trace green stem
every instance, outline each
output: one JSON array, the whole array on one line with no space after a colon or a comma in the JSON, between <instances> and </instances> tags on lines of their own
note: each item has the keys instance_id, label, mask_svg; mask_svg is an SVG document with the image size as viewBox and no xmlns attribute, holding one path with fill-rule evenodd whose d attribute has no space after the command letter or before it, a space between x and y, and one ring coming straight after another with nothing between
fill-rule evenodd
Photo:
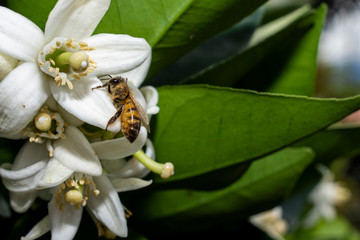
<instances>
[{"instance_id":1,"label":"green stem","mask_svg":"<svg viewBox=\"0 0 360 240\"><path fill-rule=\"evenodd\" d=\"M141 150L132 155L136 158L147 168L151 170L153 172L159 174L161 174L164 166L165 165L157 162L156 162L150 158Z\"/></svg>"}]
</instances>

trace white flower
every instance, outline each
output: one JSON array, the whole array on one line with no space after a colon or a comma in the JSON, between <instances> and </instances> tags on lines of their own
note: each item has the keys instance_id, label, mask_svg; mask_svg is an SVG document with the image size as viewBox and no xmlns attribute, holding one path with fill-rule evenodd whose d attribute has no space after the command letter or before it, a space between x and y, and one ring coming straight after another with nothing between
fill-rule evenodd
<instances>
[{"instance_id":1,"label":"white flower","mask_svg":"<svg viewBox=\"0 0 360 240\"><path fill-rule=\"evenodd\" d=\"M321 172L322 176L321 180L312 190L309 195L309 202L314 205L307 215L304 221L304 227L313 227L320 219L331 220L336 217L336 205L339 205L347 201L350 197L351 193L339 183L334 181L334 176L332 172L328 168L323 165L318 165L317 168Z\"/></svg>"},{"instance_id":2,"label":"white flower","mask_svg":"<svg viewBox=\"0 0 360 240\"><path fill-rule=\"evenodd\" d=\"M137 87L141 84L145 77L151 61L151 49L145 40L124 35L106 34L90 36L109 7L110 0L59 0L50 14L46 24L44 33L33 23L24 17L4 7L0 7L0 52L20 61L19 65L8 74L0 83L0 136L7 137L18 133L33 119L36 113L49 97L53 95L57 102L67 111L79 119L92 125L105 128L109 119L115 114L116 110L105 91L91 91L92 87L98 86L102 82L96 77L109 74L113 75L118 74L128 79ZM115 132L120 130L119 124L114 124L108 129Z\"/></svg>"},{"instance_id":3,"label":"white flower","mask_svg":"<svg viewBox=\"0 0 360 240\"><path fill-rule=\"evenodd\" d=\"M286 233L288 229L288 224L282 217L282 208L278 206L270 210L254 215L249 218L249 221L255 226L263 231L267 234L272 238L278 240L284 240L284 237L283 237Z\"/></svg>"},{"instance_id":4,"label":"white flower","mask_svg":"<svg viewBox=\"0 0 360 240\"><path fill-rule=\"evenodd\" d=\"M49 159L48 153L45 144L39 144L28 142L23 147L12 165L4 164L0 170L4 185L9 189L11 205L16 212L24 212L29 208L37 196L46 189L50 189L53 194L48 206L49 215L35 227L24 239L34 239L51 230L53 239L72 239L75 235L81 219L83 206L87 206L95 217L107 228L118 236L126 237L127 233L127 228L122 205L118 197L117 192L133 190L148 185L152 182L134 178L114 178L112 184L102 172L102 167L99 160L103 153L96 153L91 145L82 133L76 128L70 125L65 129L66 139L58 139L53 141L53 157ZM116 143L116 148L108 148L107 151L114 151L106 156L114 156L125 151L129 143L122 138L110 140L97 143L99 148ZM136 142L146 141L146 137L136 139L134 143L140 148L144 143L136 144ZM146 132L144 127L141 131Z\"/></svg>"}]
</instances>

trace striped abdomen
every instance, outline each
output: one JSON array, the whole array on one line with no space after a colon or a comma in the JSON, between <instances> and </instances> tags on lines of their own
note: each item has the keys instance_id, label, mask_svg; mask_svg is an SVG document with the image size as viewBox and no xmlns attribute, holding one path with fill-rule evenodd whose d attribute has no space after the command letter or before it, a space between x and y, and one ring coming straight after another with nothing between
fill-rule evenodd
<instances>
[{"instance_id":1,"label":"striped abdomen","mask_svg":"<svg viewBox=\"0 0 360 240\"><path fill-rule=\"evenodd\" d=\"M125 100L123 110L120 117L121 123L121 127L122 131L127 139L132 143L138 136L140 130L141 124L141 119L137 109L130 97L126 99Z\"/></svg>"}]
</instances>

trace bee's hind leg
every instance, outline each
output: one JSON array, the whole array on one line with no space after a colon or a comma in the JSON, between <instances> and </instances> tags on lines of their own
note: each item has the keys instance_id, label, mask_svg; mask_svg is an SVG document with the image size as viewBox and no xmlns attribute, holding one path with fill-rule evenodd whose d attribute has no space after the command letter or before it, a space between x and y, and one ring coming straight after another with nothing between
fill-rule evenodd
<instances>
[{"instance_id":1,"label":"bee's hind leg","mask_svg":"<svg viewBox=\"0 0 360 240\"><path fill-rule=\"evenodd\" d=\"M115 114L113 117L111 117L107 124L106 128L104 129L107 130L109 125L113 124L120 116L122 112L123 108L123 105Z\"/></svg>"}]
</instances>

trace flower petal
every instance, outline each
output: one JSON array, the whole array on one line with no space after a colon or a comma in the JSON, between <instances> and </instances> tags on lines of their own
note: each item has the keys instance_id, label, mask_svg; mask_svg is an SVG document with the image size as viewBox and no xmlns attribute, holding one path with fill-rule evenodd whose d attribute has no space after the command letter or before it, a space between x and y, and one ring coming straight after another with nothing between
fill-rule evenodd
<instances>
[{"instance_id":1,"label":"flower petal","mask_svg":"<svg viewBox=\"0 0 360 240\"><path fill-rule=\"evenodd\" d=\"M37 192L35 191L33 191L21 193L11 192L10 190L9 194L10 198L10 203L13 210L18 213L23 213L27 211L31 206L35 200L37 196Z\"/></svg>"},{"instance_id":2,"label":"flower petal","mask_svg":"<svg viewBox=\"0 0 360 240\"><path fill-rule=\"evenodd\" d=\"M49 231L50 231L50 220L48 215L47 215L34 226L26 236L21 238L21 240L32 240L36 239L40 237Z\"/></svg>"},{"instance_id":3,"label":"flower petal","mask_svg":"<svg viewBox=\"0 0 360 240\"><path fill-rule=\"evenodd\" d=\"M1 113L0 118L0 137L6 137L9 135L13 135L19 132L34 118L36 113L46 100L50 91L47 81L48 77L41 73L36 65L31 62L24 62L8 74L0 83L0 109Z\"/></svg>"},{"instance_id":4,"label":"flower petal","mask_svg":"<svg viewBox=\"0 0 360 240\"><path fill-rule=\"evenodd\" d=\"M39 27L23 16L9 9L4 7L0 7L0 15L2 20L0 22L0 36L1 42L0 47L0 51L16 59L23 61L34 61L38 54L44 44L44 37L43 33ZM28 79L30 75L25 75L25 78Z\"/></svg>"},{"instance_id":5,"label":"flower petal","mask_svg":"<svg viewBox=\"0 0 360 240\"><path fill-rule=\"evenodd\" d=\"M105 14L108 9L110 4L110 0L75 0L71 1L65 0L59 0L50 14L45 27L45 41L48 42L55 37L59 36L64 37L72 38L76 41L87 38L91 35L102 18Z\"/></svg>"},{"instance_id":6,"label":"flower petal","mask_svg":"<svg viewBox=\"0 0 360 240\"><path fill-rule=\"evenodd\" d=\"M148 57L147 58L141 65L134 69L123 73L121 73L121 76L125 78L131 79L131 80L134 84L137 87L141 86L147 75L149 70L152 58L151 53L151 49Z\"/></svg>"},{"instance_id":7,"label":"flower petal","mask_svg":"<svg viewBox=\"0 0 360 240\"><path fill-rule=\"evenodd\" d=\"M15 159L12 168L13 171L18 170L20 170L31 165L35 164L39 162L44 162L48 160L49 158L48 151L45 145L32 142L25 142L25 143L20 150Z\"/></svg>"},{"instance_id":8,"label":"flower petal","mask_svg":"<svg viewBox=\"0 0 360 240\"><path fill-rule=\"evenodd\" d=\"M2 178L3 183L9 191L18 192L26 192L34 190L36 184L42 173L41 171L45 168L46 162L48 158L46 150L43 145L32 143L27 142L22 148L16 158L13 165L6 163L1 166L0 170L0 174Z\"/></svg>"},{"instance_id":9,"label":"flower petal","mask_svg":"<svg viewBox=\"0 0 360 240\"><path fill-rule=\"evenodd\" d=\"M151 48L145 40L141 38L137 38L126 35L114 34L97 34L84 41L88 42L88 45L95 48L95 50L87 52L97 63L97 67L95 71L97 76L110 74L111 75L120 75L124 77L128 77L130 81L137 82L136 86L140 85L145 78L151 61Z\"/></svg>"},{"instance_id":10,"label":"flower petal","mask_svg":"<svg viewBox=\"0 0 360 240\"><path fill-rule=\"evenodd\" d=\"M36 188L39 189L48 188L56 186L60 184L66 180L68 178L69 178L74 171L66 167L59 161L53 158L51 159L50 159L47 165L44 173L41 178L37 184Z\"/></svg>"},{"instance_id":11,"label":"flower petal","mask_svg":"<svg viewBox=\"0 0 360 240\"><path fill-rule=\"evenodd\" d=\"M116 112L116 110L110 98L104 90L101 89L93 90L90 89L97 86L102 85L100 80L96 78L87 78L79 81L73 81L74 88L71 90L64 87L57 87L53 80L50 84L51 90L54 97L63 108L67 111L72 114L79 119L85 122L98 127L105 129L106 126L109 120ZM115 123L109 126L108 130L115 132L120 132L120 125L118 120Z\"/></svg>"},{"instance_id":12,"label":"flower petal","mask_svg":"<svg viewBox=\"0 0 360 240\"><path fill-rule=\"evenodd\" d=\"M111 183L106 176L102 175L98 177L94 177L94 181L97 187L100 191L100 194L96 197L92 197L88 199L87 205L91 210L97 219L98 219L112 231L112 232L121 237L127 237L127 225L125 217L123 208L118 195Z\"/></svg>"},{"instance_id":13,"label":"flower petal","mask_svg":"<svg viewBox=\"0 0 360 240\"><path fill-rule=\"evenodd\" d=\"M49 203L48 206L49 217L50 217L52 240L72 240L77 232L81 219L83 210L82 206L78 209L71 205L64 202L64 207L61 211L58 205L57 207L55 196Z\"/></svg>"},{"instance_id":14,"label":"flower petal","mask_svg":"<svg viewBox=\"0 0 360 240\"><path fill-rule=\"evenodd\" d=\"M44 161L41 161L20 170L14 171L9 170L11 165L9 164L3 164L1 168L0 167L0 172L3 182L5 186L9 191L18 192L25 192L30 191L35 189L35 185L39 177L39 173L46 165Z\"/></svg>"},{"instance_id":15,"label":"flower petal","mask_svg":"<svg viewBox=\"0 0 360 240\"><path fill-rule=\"evenodd\" d=\"M152 180L147 181L137 178L113 178L115 179L110 179L110 180L114 187L117 192L124 192L139 189L147 186L151 184L152 182Z\"/></svg>"},{"instance_id":16,"label":"flower petal","mask_svg":"<svg viewBox=\"0 0 360 240\"><path fill-rule=\"evenodd\" d=\"M19 62L19 60L13 58L1 52L0 53L0 81L5 78L8 74L9 73L14 69Z\"/></svg>"},{"instance_id":17,"label":"flower petal","mask_svg":"<svg viewBox=\"0 0 360 240\"><path fill-rule=\"evenodd\" d=\"M150 172L151 171L147 168L140 162L134 157L128 161L119 169L115 169L108 174L109 177L114 178L119 177L126 178L133 177L142 178L149 174ZM154 148L152 143L148 138L146 142L146 147L145 154L152 159L155 160L155 153Z\"/></svg>"},{"instance_id":18,"label":"flower petal","mask_svg":"<svg viewBox=\"0 0 360 240\"><path fill-rule=\"evenodd\" d=\"M70 125L77 127L85 123L68 112L56 101L52 95L51 94L45 103L45 105L55 112L58 112L65 121L67 123Z\"/></svg>"},{"instance_id":19,"label":"flower petal","mask_svg":"<svg viewBox=\"0 0 360 240\"><path fill-rule=\"evenodd\" d=\"M159 108L157 105L158 105L159 96L157 91L154 87L150 86L145 86L140 89L141 92L145 98L147 104L146 107L146 113L149 115L153 115L158 113L160 109Z\"/></svg>"},{"instance_id":20,"label":"flower petal","mask_svg":"<svg viewBox=\"0 0 360 240\"><path fill-rule=\"evenodd\" d=\"M72 170L75 172L79 172L87 174L94 176L101 175L102 171L101 163L95 153L90 144L81 131L74 127L70 125L65 130L66 139L59 139L53 142L53 146L54 148L53 157L59 161L63 165L67 168Z\"/></svg>"},{"instance_id":21,"label":"flower petal","mask_svg":"<svg viewBox=\"0 0 360 240\"><path fill-rule=\"evenodd\" d=\"M136 140L132 143L129 142L125 137L119 138L103 141L91 143L91 145L100 159L105 160L113 160L123 158L133 154L142 148L145 143L147 136L147 132L145 128L141 127L139 134L139 135Z\"/></svg>"}]
</instances>

